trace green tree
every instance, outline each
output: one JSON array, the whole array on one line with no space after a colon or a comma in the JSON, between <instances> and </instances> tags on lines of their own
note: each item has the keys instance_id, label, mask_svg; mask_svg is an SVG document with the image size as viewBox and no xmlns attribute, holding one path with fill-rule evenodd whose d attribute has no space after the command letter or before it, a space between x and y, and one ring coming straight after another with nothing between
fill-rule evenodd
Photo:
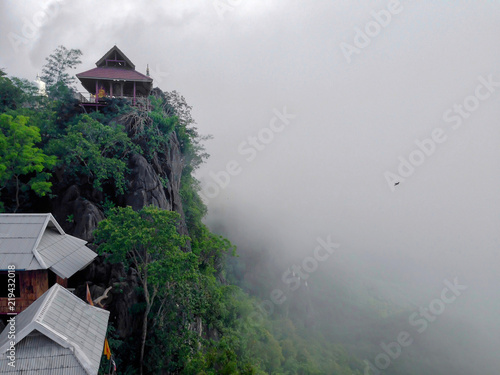
<instances>
[{"instance_id":1,"label":"green tree","mask_svg":"<svg viewBox=\"0 0 500 375\"><path fill-rule=\"evenodd\" d=\"M61 164L65 166L70 174L76 177L85 176L92 181L95 189L102 190L102 185L106 182L113 184L118 193L124 193L126 186L125 175L127 168L126 162L130 152L136 149L124 131L123 126L114 123L106 126L87 115L83 115L77 123L66 128L66 133L63 137L50 141L48 148L49 152L60 157Z\"/></svg>"},{"instance_id":2,"label":"green tree","mask_svg":"<svg viewBox=\"0 0 500 375\"><path fill-rule=\"evenodd\" d=\"M4 112L9 109L16 109L22 101L23 92L6 76L6 73L0 70L0 112Z\"/></svg>"},{"instance_id":3,"label":"green tree","mask_svg":"<svg viewBox=\"0 0 500 375\"><path fill-rule=\"evenodd\" d=\"M50 93L50 87L51 87L58 83L62 83L67 86L71 86L75 82L75 78L68 73L67 71L71 69L76 69L76 66L81 63L80 56L81 58L82 52L78 49L72 49L68 50L65 46L60 45L50 56L46 58L47 63L43 66L41 79L46 83Z\"/></svg>"},{"instance_id":4,"label":"green tree","mask_svg":"<svg viewBox=\"0 0 500 375\"><path fill-rule=\"evenodd\" d=\"M138 279L142 287L146 304L142 324L142 332L140 346L140 373L143 373L144 350L148 331L148 316L155 301L164 299L170 290L177 288L182 288L181 284L196 277L197 260L196 255L190 252L185 252L181 249L186 244L188 237L179 234L176 229L180 218L179 214L149 206L137 212L130 207L113 209L110 216L99 224L95 237L100 244L98 250L100 254L109 253L111 262L123 262L127 269L131 266L137 270Z\"/></svg>"},{"instance_id":5,"label":"green tree","mask_svg":"<svg viewBox=\"0 0 500 375\"><path fill-rule=\"evenodd\" d=\"M213 234L205 225L201 224L196 233L196 237L193 236L192 246L192 250L199 258L200 268L203 272L204 270L217 275L222 279L225 278L223 274L225 266L225 260L228 255L236 256L236 246L232 244L229 240L219 235Z\"/></svg>"},{"instance_id":6,"label":"green tree","mask_svg":"<svg viewBox=\"0 0 500 375\"><path fill-rule=\"evenodd\" d=\"M21 93L20 97L18 101L23 104L24 107L34 107L37 102L38 104L41 100L41 98L38 94L38 87L32 82L24 78L11 77L11 82L19 89Z\"/></svg>"},{"instance_id":7,"label":"green tree","mask_svg":"<svg viewBox=\"0 0 500 375\"><path fill-rule=\"evenodd\" d=\"M46 180L52 175L43 170L50 169L56 164L56 157L47 155L39 148L34 146L41 141L40 130L35 126L31 126L27 124L29 119L24 116L16 116L15 118L6 114L0 114L0 190L4 188L10 183L14 183L16 206L14 212L16 212L20 205L19 196L20 190L29 188L34 191L37 195L42 196L50 192L51 183ZM20 176L35 174L27 182L23 183Z\"/></svg>"}]
</instances>

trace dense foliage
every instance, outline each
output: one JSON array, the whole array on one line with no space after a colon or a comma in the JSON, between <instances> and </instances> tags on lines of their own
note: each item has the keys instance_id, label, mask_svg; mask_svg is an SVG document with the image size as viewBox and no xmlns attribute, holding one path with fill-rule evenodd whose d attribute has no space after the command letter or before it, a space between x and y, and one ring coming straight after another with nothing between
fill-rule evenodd
<instances>
[{"instance_id":1,"label":"dense foliage","mask_svg":"<svg viewBox=\"0 0 500 375\"><path fill-rule=\"evenodd\" d=\"M106 182L114 188L119 194L124 192L126 186L125 182L126 164L129 153L137 149L127 135L123 126L116 123L105 125L87 115L81 115L77 123L66 128L61 136L50 141L47 147L49 153L59 156L60 164L65 168L67 173L71 175L76 179L84 177L93 181L93 185L97 190L102 190L102 185Z\"/></svg>"},{"instance_id":2,"label":"dense foliage","mask_svg":"<svg viewBox=\"0 0 500 375\"><path fill-rule=\"evenodd\" d=\"M35 144L41 142L40 129L35 126L27 124L28 118L20 115L14 118L7 114L0 114L0 191L4 189L13 191L15 206L14 212L17 211L20 205L20 192L29 189L33 190L37 195L42 196L50 192L51 182L46 181L51 175L48 171L56 164L56 157L47 155L39 148Z\"/></svg>"}]
</instances>

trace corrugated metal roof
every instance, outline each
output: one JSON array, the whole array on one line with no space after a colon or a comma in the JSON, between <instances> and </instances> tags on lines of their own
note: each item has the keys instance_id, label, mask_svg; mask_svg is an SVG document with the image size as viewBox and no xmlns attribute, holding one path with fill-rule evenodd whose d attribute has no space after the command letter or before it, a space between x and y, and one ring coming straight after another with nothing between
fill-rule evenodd
<instances>
[{"instance_id":1,"label":"corrugated metal roof","mask_svg":"<svg viewBox=\"0 0 500 375\"><path fill-rule=\"evenodd\" d=\"M20 254L22 253L27 254L32 253L32 249L34 248L37 239L25 238L6 238L1 240L0 245L0 253L4 254L7 253ZM21 223L17 225L22 225Z\"/></svg>"},{"instance_id":2,"label":"corrugated metal roof","mask_svg":"<svg viewBox=\"0 0 500 375\"><path fill-rule=\"evenodd\" d=\"M48 221L52 215L48 214L0 214L0 255L4 255L0 259L0 270L5 270L9 265L14 264L17 269L27 269L31 266L40 265L39 262L33 262L34 254L34 250L39 240ZM27 254L31 256L30 258L17 256L19 254ZM31 269L42 269L42 267ZM20 262L17 264L13 261Z\"/></svg>"},{"instance_id":3,"label":"corrugated metal roof","mask_svg":"<svg viewBox=\"0 0 500 375\"><path fill-rule=\"evenodd\" d=\"M37 239L40 233L41 225L44 223L4 223L6 224L0 222L0 224L2 227L0 235L4 238L26 238Z\"/></svg>"},{"instance_id":4,"label":"corrugated metal roof","mask_svg":"<svg viewBox=\"0 0 500 375\"><path fill-rule=\"evenodd\" d=\"M17 374L70 375L85 375L87 374L69 348L65 348L51 340L37 331L34 331L16 345L16 357L15 368L8 365L8 360L0 361L0 374L12 375Z\"/></svg>"},{"instance_id":5,"label":"corrugated metal roof","mask_svg":"<svg viewBox=\"0 0 500 375\"><path fill-rule=\"evenodd\" d=\"M16 316L16 331L19 332L19 327L24 327L28 326L30 322L34 320L36 315L37 315L38 311L45 302L45 298L46 292L32 303L32 304L21 313ZM2 340L4 332L0 333L0 345L2 345ZM17 341L19 341L19 337L17 337Z\"/></svg>"},{"instance_id":6,"label":"corrugated metal roof","mask_svg":"<svg viewBox=\"0 0 500 375\"><path fill-rule=\"evenodd\" d=\"M108 311L89 305L58 284L56 284L16 317L16 340L20 343L29 335L36 331L40 332L57 345L70 349L74 357L85 371L86 374L93 375L97 374L102 353L109 315ZM9 347L9 341L6 328L0 335L0 358L2 362ZM46 347L39 348L35 345L27 345L24 350L31 352L31 357L36 356L41 357ZM54 364L60 367L62 361L67 359L61 359L61 361L54 361L50 366ZM26 366L35 366L28 361L24 361ZM65 372L65 374L79 374L82 372ZM19 359L18 355L21 345L16 353L17 361ZM38 370L30 367L29 371Z\"/></svg>"},{"instance_id":7,"label":"corrugated metal roof","mask_svg":"<svg viewBox=\"0 0 500 375\"><path fill-rule=\"evenodd\" d=\"M0 224L17 224L21 223L26 224L42 224L46 221L47 214L0 214Z\"/></svg>"},{"instance_id":8,"label":"corrugated metal roof","mask_svg":"<svg viewBox=\"0 0 500 375\"><path fill-rule=\"evenodd\" d=\"M39 264L33 256L32 253L28 254L20 254L9 253L5 254L0 254L0 265L15 265L16 270L29 270L30 266L33 262L34 259L38 267L32 269L39 269L41 268Z\"/></svg>"},{"instance_id":9,"label":"corrugated metal roof","mask_svg":"<svg viewBox=\"0 0 500 375\"><path fill-rule=\"evenodd\" d=\"M50 269L62 278L68 278L91 262L98 255L85 246L86 242L75 237L65 234L51 214L0 214L0 270L5 270L11 264L16 265L16 269L23 270Z\"/></svg>"},{"instance_id":10,"label":"corrugated metal roof","mask_svg":"<svg viewBox=\"0 0 500 375\"><path fill-rule=\"evenodd\" d=\"M86 242L77 238L66 234L62 235L53 229L46 229L37 248L38 252L43 259L46 265L57 274L64 278L69 277L90 263L97 255L97 254L85 246Z\"/></svg>"},{"instance_id":11,"label":"corrugated metal roof","mask_svg":"<svg viewBox=\"0 0 500 375\"><path fill-rule=\"evenodd\" d=\"M70 255L62 259L52 266L51 269L57 274L65 278L69 277L92 262L92 261L97 255L96 253L86 247L82 247Z\"/></svg>"}]
</instances>

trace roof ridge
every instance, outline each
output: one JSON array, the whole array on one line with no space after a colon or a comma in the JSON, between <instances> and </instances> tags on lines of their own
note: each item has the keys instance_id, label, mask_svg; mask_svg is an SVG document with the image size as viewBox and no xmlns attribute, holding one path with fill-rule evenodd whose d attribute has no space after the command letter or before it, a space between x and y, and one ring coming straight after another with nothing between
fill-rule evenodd
<instances>
[{"instance_id":1,"label":"roof ridge","mask_svg":"<svg viewBox=\"0 0 500 375\"><path fill-rule=\"evenodd\" d=\"M34 316L34 320L38 322L40 318L42 321L45 314L49 304L55 297L55 296L62 286L56 283L55 285L48 290L49 293L38 309ZM45 311L40 311L43 309Z\"/></svg>"},{"instance_id":2,"label":"roof ridge","mask_svg":"<svg viewBox=\"0 0 500 375\"><path fill-rule=\"evenodd\" d=\"M54 292L58 288L51 288L48 290L37 299L37 301L42 298L44 299L33 315L30 322L27 323L25 327L21 327L21 329L17 332L16 337L16 342L20 342L32 332L36 329L39 325L46 329L45 325L39 324L38 319L41 310L45 305L47 301L45 299L50 297ZM27 308L27 309L20 313L14 316L17 325L17 317L23 313L23 312L28 310L33 304ZM0 356L5 352L1 349ZM7 342L2 346L8 345L8 340Z\"/></svg>"},{"instance_id":3,"label":"roof ridge","mask_svg":"<svg viewBox=\"0 0 500 375\"><path fill-rule=\"evenodd\" d=\"M35 257L40 264L40 265L46 269L48 268L46 264L37 250L39 244L47 227L48 223L49 223L51 214L49 213L46 218L44 222L38 235L34 245L33 244L32 252Z\"/></svg>"},{"instance_id":4,"label":"roof ridge","mask_svg":"<svg viewBox=\"0 0 500 375\"><path fill-rule=\"evenodd\" d=\"M44 322L42 316L42 321L36 320L36 323L51 332L59 338L63 340L72 351L78 362L86 372L87 374L91 375L93 367L92 360L87 355L85 349L80 346L73 336L67 336L51 328ZM57 290L49 301L44 301L44 305L50 308L50 303L55 297L59 293L67 294L71 298L75 298L75 304L83 304L87 310L92 310L107 313L109 318L110 312L101 308L86 303L71 292L58 284L56 288L51 287ZM55 341L52 337L47 337L52 340Z\"/></svg>"},{"instance_id":5,"label":"roof ridge","mask_svg":"<svg viewBox=\"0 0 500 375\"><path fill-rule=\"evenodd\" d=\"M33 247L32 252L33 254L40 264L40 265L46 269L51 268L47 266L47 265L41 254L38 251L38 247L42 239L43 235L47 229L49 222L51 222L57 230L58 231L60 235L65 236L66 234L64 231L57 222L51 213L48 213L45 221L42 226L42 228Z\"/></svg>"}]
</instances>

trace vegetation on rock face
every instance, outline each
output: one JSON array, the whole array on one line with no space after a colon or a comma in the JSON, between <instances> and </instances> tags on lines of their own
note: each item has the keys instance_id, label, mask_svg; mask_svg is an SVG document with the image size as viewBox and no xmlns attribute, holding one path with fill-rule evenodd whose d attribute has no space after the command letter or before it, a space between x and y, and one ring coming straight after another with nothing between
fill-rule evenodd
<instances>
[{"instance_id":1,"label":"vegetation on rock face","mask_svg":"<svg viewBox=\"0 0 500 375\"><path fill-rule=\"evenodd\" d=\"M93 187L102 191L104 182L112 185L118 194L123 194L126 188L125 174L127 170L126 160L129 154L137 149L127 135L122 125L115 123L105 125L87 115L82 115L77 123L73 125L69 125L61 136L50 141L47 147L48 152L59 157L61 167L66 168L65 172L76 178L83 176L93 181Z\"/></svg>"},{"instance_id":2,"label":"vegetation on rock face","mask_svg":"<svg viewBox=\"0 0 500 375\"><path fill-rule=\"evenodd\" d=\"M151 206L143 208L140 212L133 211L130 207L112 210L107 219L99 223L99 227L95 234L96 240L102 242L99 248L100 254L109 253L111 262L122 262L127 268L134 267L141 285L145 301L145 305L139 357L140 364L144 363L144 352L148 328L149 317L153 306L160 305L160 310L155 312L155 322L165 318L162 309L168 302L173 300L176 291L194 289L197 283L196 262L195 253L182 251L182 247L186 244L187 238L177 233L177 226L180 216L175 212L157 209ZM187 310L184 305L183 314Z\"/></svg>"},{"instance_id":3,"label":"vegetation on rock face","mask_svg":"<svg viewBox=\"0 0 500 375\"><path fill-rule=\"evenodd\" d=\"M0 114L0 190L13 190L15 206L14 212L16 212L20 206L20 193L30 189L38 195L43 196L50 192L52 183L47 181L51 174L47 172L54 166L57 160L55 156L46 155L40 148L36 147L36 143L41 142L40 129L32 125L28 125L29 118L22 116L13 117L7 114Z\"/></svg>"},{"instance_id":4,"label":"vegetation on rock face","mask_svg":"<svg viewBox=\"0 0 500 375\"><path fill-rule=\"evenodd\" d=\"M0 198L5 211L37 212L51 208L69 186L77 186L82 199L95 205L106 215L95 234L98 251L110 261L122 263L138 281L139 303L131 307L131 313L142 322L142 329L129 337L121 337L110 320L109 339L120 374L148 373L153 374L361 374L361 362L352 358L337 344L331 343L312 329L303 326L297 315L277 312L272 316L263 315L257 307L261 302L227 280L235 280L238 266L228 269L228 258L234 263L235 247L226 239L211 232L202 222L206 209L198 194L199 186L192 173L206 157L186 100L176 92L165 93L156 88L150 98L152 107L149 112L132 107L126 102L113 99L103 112L84 114L74 101L69 85L72 81L66 70L79 62L80 53L59 47L46 66L49 97L38 97L26 81L7 78L0 70ZM123 207L123 198L130 186L127 158L134 153L142 155L151 165L171 201L179 195L178 213L149 206L135 212L129 207ZM72 226L78 218L78 212L65 214L60 223ZM188 234L178 231L184 225ZM262 318L251 319L256 314Z\"/></svg>"}]
</instances>

